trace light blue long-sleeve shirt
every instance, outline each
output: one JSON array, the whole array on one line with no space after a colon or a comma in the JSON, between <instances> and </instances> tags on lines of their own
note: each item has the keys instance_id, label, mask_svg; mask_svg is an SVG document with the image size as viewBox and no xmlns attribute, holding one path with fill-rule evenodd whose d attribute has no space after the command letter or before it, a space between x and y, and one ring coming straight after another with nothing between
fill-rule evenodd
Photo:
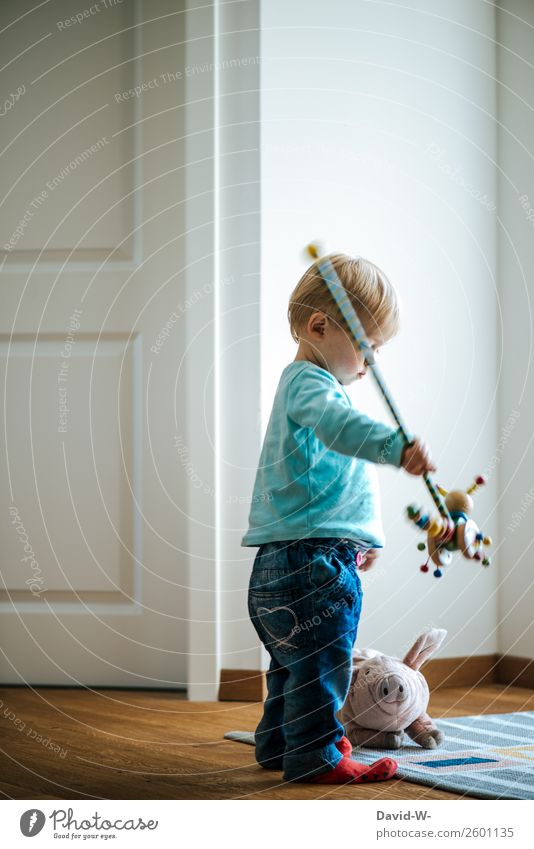
<instances>
[{"instance_id":1,"label":"light blue long-sleeve shirt","mask_svg":"<svg viewBox=\"0 0 534 849\"><path fill-rule=\"evenodd\" d=\"M385 463L400 467L404 441L399 431L369 418L357 410L342 385L330 372L308 361L300 360L289 363L282 372L264 439L253 491L248 529L241 541L242 546L257 546L266 542L318 537L341 537L351 539L369 547L382 547L385 543L381 519L379 489L375 463Z\"/></svg>"}]
</instances>

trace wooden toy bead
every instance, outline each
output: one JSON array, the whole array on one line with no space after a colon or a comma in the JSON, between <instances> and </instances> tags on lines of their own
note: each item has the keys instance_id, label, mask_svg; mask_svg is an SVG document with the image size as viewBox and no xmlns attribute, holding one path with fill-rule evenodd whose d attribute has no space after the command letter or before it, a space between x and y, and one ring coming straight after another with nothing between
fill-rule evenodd
<instances>
[{"instance_id":1,"label":"wooden toy bead","mask_svg":"<svg viewBox=\"0 0 534 849\"><path fill-rule=\"evenodd\" d=\"M434 516L431 520L430 524L428 528L428 533L429 537L433 538L439 536L443 529L443 522L440 517Z\"/></svg>"},{"instance_id":2,"label":"wooden toy bead","mask_svg":"<svg viewBox=\"0 0 534 849\"><path fill-rule=\"evenodd\" d=\"M483 544L486 546L490 546L493 544L492 539L491 537L484 537L483 540Z\"/></svg>"},{"instance_id":3,"label":"wooden toy bead","mask_svg":"<svg viewBox=\"0 0 534 849\"><path fill-rule=\"evenodd\" d=\"M419 542L417 546L417 549L421 551L424 551L426 547L425 543L423 542Z\"/></svg>"},{"instance_id":4,"label":"wooden toy bead","mask_svg":"<svg viewBox=\"0 0 534 849\"><path fill-rule=\"evenodd\" d=\"M438 578L442 576L443 573L442 573L441 569L437 568L434 572L434 577Z\"/></svg>"},{"instance_id":5,"label":"wooden toy bead","mask_svg":"<svg viewBox=\"0 0 534 849\"><path fill-rule=\"evenodd\" d=\"M441 532L437 535L441 544L445 544L450 541L454 540L456 528L454 521L452 519L448 522L442 518L442 528Z\"/></svg>"},{"instance_id":6,"label":"wooden toy bead","mask_svg":"<svg viewBox=\"0 0 534 849\"><path fill-rule=\"evenodd\" d=\"M452 540L454 536L456 531L456 527L454 522L451 518L448 522L448 524L446 530L444 531L446 540Z\"/></svg>"},{"instance_id":7,"label":"wooden toy bead","mask_svg":"<svg viewBox=\"0 0 534 849\"><path fill-rule=\"evenodd\" d=\"M482 555L478 551L473 555L473 559L479 561L482 559Z\"/></svg>"},{"instance_id":8,"label":"wooden toy bead","mask_svg":"<svg viewBox=\"0 0 534 849\"><path fill-rule=\"evenodd\" d=\"M482 565L485 566L489 566L491 563L491 559L489 558L484 558L482 561Z\"/></svg>"},{"instance_id":9,"label":"wooden toy bead","mask_svg":"<svg viewBox=\"0 0 534 849\"><path fill-rule=\"evenodd\" d=\"M481 486L486 484L486 477L483 475L477 475L475 479L475 484L476 482L477 486Z\"/></svg>"},{"instance_id":10,"label":"wooden toy bead","mask_svg":"<svg viewBox=\"0 0 534 849\"><path fill-rule=\"evenodd\" d=\"M427 564L423 564L420 568L420 571L424 573L428 572L429 570L429 568Z\"/></svg>"}]
</instances>

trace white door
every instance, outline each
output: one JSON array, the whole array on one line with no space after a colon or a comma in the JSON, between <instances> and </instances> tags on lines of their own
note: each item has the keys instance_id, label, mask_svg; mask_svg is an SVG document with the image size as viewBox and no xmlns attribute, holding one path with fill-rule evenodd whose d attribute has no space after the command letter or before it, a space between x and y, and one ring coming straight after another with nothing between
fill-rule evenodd
<instances>
[{"instance_id":1,"label":"white door","mask_svg":"<svg viewBox=\"0 0 534 849\"><path fill-rule=\"evenodd\" d=\"M0 514L0 680L13 683L184 687L187 649L186 489L192 482L182 421L186 386L185 325L188 307L184 285L184 156L185 24L181 2L112 0L85 6L62 0L33 6L5 0L0 6L2 50L0 113L1 351L5 429L1 443Z\"/></svg>"}]
</instances>

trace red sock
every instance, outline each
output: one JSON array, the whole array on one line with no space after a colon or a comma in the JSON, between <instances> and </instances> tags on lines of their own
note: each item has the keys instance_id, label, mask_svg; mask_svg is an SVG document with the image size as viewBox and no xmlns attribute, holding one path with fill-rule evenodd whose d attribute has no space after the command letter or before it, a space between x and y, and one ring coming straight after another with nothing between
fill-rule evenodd
<instances>
[{"instance_id":1,"label":"red sock","mask_svg":"<svg viewBox=\"0 0 534 849\"><path fill-rule=\"evenodd\" d=\"M344 757L348 758L352 755L353 748L350 742L346 736L344 736L335 743L336 747Z\"/></svg>"},{"instance_id":2,"label":"red sock","mask_svg":"<svg viewBox=\"0 0 534 849\"><path fill-rule=\"evenodd\" d=\"M397 763L390 758L383 758L371 764L362 764L344 757L333 769L305 780L310 783L331 784L366 783L388 780L393 777L397 769Z\"/></svg>"}]
</instances>

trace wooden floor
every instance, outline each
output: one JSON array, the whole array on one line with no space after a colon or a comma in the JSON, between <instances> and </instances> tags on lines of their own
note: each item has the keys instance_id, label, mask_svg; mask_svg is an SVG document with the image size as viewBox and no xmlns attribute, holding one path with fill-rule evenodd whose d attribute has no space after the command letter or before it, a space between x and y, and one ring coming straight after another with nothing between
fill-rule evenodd
<instances>
[{"instance_id":1,"label":"wooden floor","mask_svg":"<svg viewBox=\"0 0 534 849\"><path fill-rule=\"evenodd\" d=\"M253 730L261 714L261 705L246 703L191 703L178 694L131 691L6 688L0 691L0 797L16 799L262 799L359 798L388 800L411 799L459 799L455 794L396 780L368 786L325 787L283 783L279 772L266 771L255 765L252 747L221 739L226 730ZM450 688L434 691L431 700L431 713L437 717L534 709L534 690L490 684L469 690Z\"/></svg>"}]
</instances>

